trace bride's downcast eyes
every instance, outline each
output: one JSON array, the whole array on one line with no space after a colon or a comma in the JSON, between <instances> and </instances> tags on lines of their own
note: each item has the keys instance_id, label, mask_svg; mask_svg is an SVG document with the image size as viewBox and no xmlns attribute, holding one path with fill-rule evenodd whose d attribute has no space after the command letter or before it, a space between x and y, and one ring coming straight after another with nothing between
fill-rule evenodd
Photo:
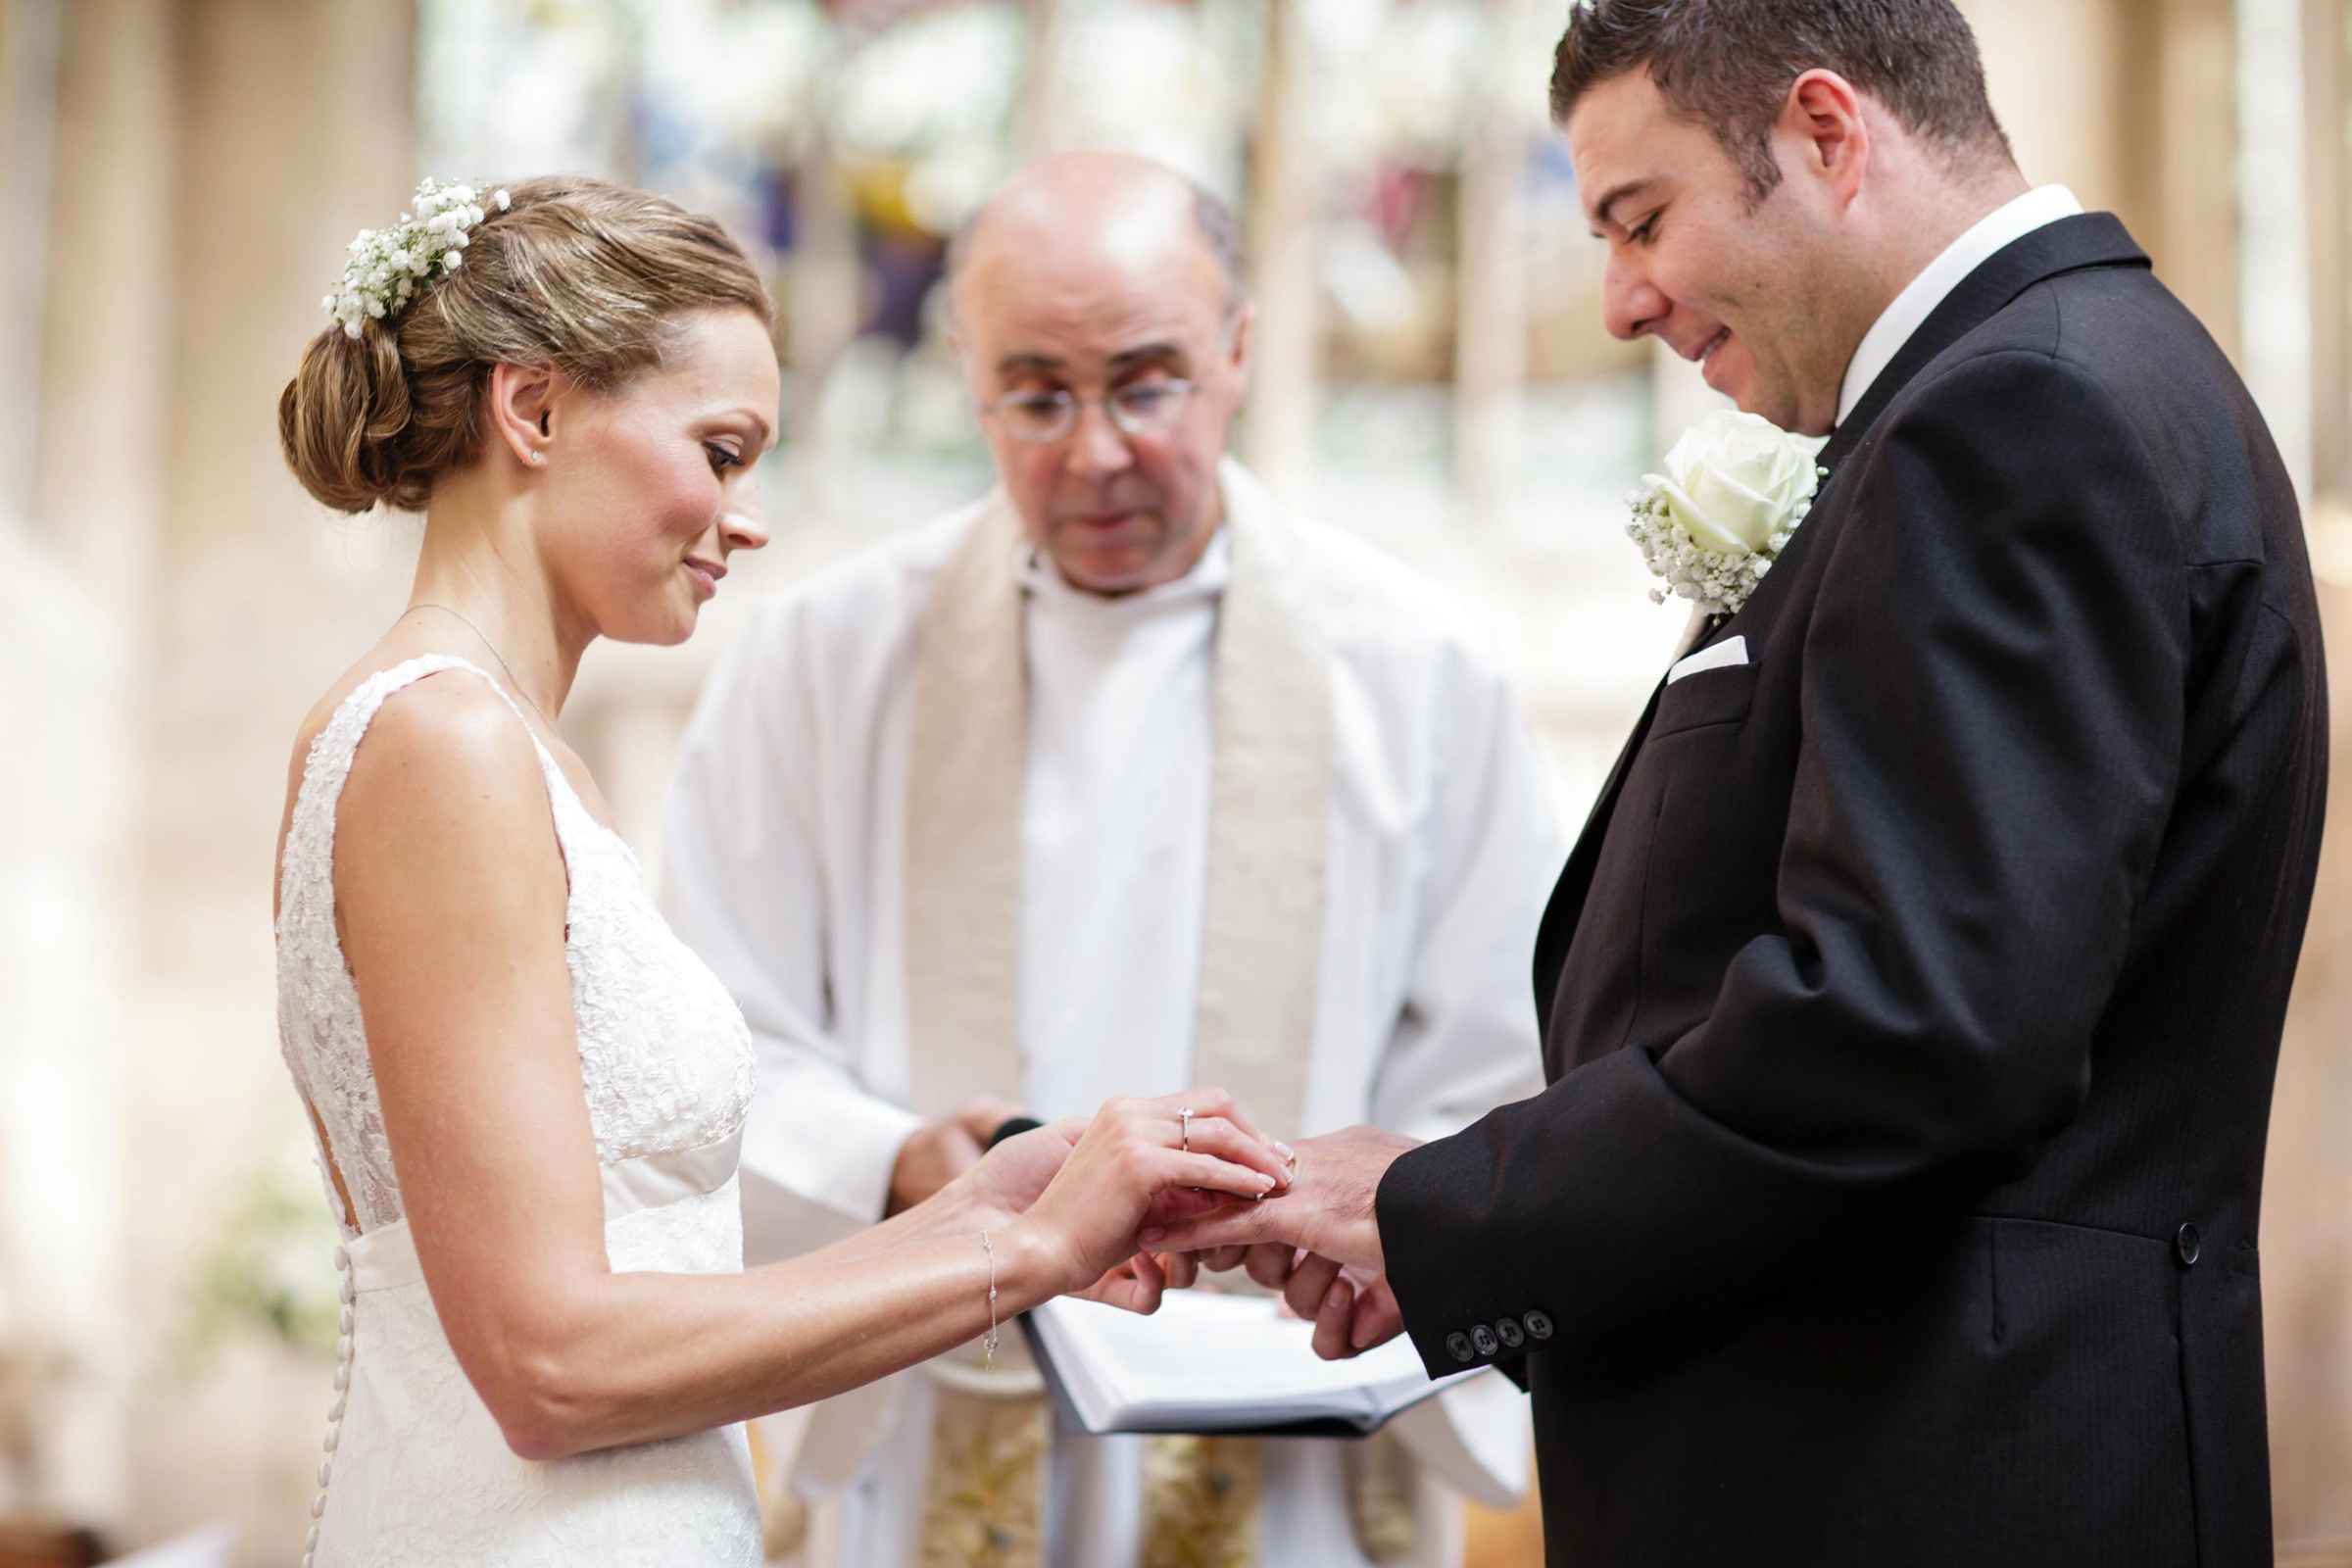
<instances>
[{"instance_id":1,"label":"bride's downcast eyes","mask_svg":"<svg viewBox=\"0 0 2352 1568\"><path fill-rule=\"evenodd\" d=\"M735 452L720 444L710 442L703 443L714 473L722 475L729 467L745 467L745 460Z\"/></svg>"}]
</instances>

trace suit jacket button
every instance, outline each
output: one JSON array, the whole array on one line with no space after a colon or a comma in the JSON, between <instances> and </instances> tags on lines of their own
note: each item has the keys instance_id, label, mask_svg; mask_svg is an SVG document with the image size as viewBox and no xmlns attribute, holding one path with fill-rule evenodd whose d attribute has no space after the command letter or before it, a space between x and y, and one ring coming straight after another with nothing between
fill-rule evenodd
<instances>
[{"instance_id":1,"label":"suit jacket button","mask_svg":"<svg viewBox=\"0 0 2352 1568\"><path fill-rule=\"evenodd\" d=\"M1515 1349L1524 1344L1525 1334L1519 1322L1507 1316L1498 1320L1494 1327L1496 1335L1502 1346Z\"/></svg>"},{"instance_id":2,"label":"suit jacket button","mask_svg":"<svg viewBox=\"0 0 2352 1568\"><path fill-rule=\"evenodd\" d=\"M1534 1310L1525 1314L1524 1322L1527 1334L1534 1340L1540 1342L1546 1341L1553 1336L1554 1326L1548 1315L1541 1310Z\"/></svg>"},{"instance_id":3,"label":"suit jacket button","mask_svg":"<svg viewBox=\"0 0 2352 1568\"><path fill-rule=\"evenodd\" d=\"M1446 1343L1447 1350L1457 1362L1468 1363L1473 1357L1473 1348L1470 1339L1459 1331L1449 1335Z\"/></svg>"},{"instance_id":4,"label":"suit jacket button","mask_svg":"<svg viewBox=\"0 0 2352 1568\"><path fill-rule=\"evenodd\" d=\"M1473 1343L1480 1355L1489 1356L1495 1354L1500 1346L1494 1329L1482 1324L1475 1327L1472 1334Z\"/></svg>"},{"instance_id":5,"label":"suit jacket button","mask_svg":"<svg viewBox=\"0 0 2352 1568\"><path fill-rule=\"evenodd\" d=\"M2184 1222L2179 1228L2176 1235L2176 1251L2183 1266L2193 1266L2198 1260L2200 1253L2200 1237L2196 1225Z\"/></svg>"}]
</instances>

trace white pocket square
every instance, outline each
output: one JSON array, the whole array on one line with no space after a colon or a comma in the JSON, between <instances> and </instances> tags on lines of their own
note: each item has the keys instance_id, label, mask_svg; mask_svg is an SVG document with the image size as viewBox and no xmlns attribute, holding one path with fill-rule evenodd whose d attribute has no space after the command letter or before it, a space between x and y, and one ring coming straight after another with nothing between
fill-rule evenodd
<instances>
[{"instance_id":1,"label":"white pocket square","mask_svg":"<svg viewBox=\"0 0 2352 1568\"><path fill-rule=\"evenodd\" d=\"M1670 685L1690 675L1720 667L1745 665L1748 662L1744 635L1737 635L1692 654L1674 663L1667 672L1666 681Z\"/></svg>"}]
</instances>

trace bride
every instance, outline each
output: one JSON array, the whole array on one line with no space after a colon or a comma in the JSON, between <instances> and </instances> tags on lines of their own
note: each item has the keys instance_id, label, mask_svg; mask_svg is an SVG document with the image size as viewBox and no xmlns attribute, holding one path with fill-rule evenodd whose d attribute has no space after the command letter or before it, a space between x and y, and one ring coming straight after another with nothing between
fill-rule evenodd
<instances>
[{"instance_id":1,"label":"bride","mask_svg":"<svg viewBox=\"0 0 2352 1568\"><path fill-rule=\"evenodd\" d=\"M1009 1139L932 1200L820 1252L744 1272L735 1163L752 1084L747 1030L725 991L662 925L587 772L553 725L591 641L682 642L739 552L766 542L750 514L749 476L775 434L779 387L764 288L717 225L651 195L586 179L542 179L496 191L426 184L397 228L364 233L278 410L286 461L319 502L354 514L382 503L426 514L411 605L307 715L293 751L276 881L280 1040L342 1227L343 1340L305 1564L758 1563L760 1542L742 1421L869 1382L980 1336L1054 1294L1081 1292L1149 1311L1164 1282L1135 1244L1156 1194L1181 1186L1257 1197L1287 1181L1285 1160L1219 1093L1107 1104L1097 1117Z\"/></svg>"}]
</instances>

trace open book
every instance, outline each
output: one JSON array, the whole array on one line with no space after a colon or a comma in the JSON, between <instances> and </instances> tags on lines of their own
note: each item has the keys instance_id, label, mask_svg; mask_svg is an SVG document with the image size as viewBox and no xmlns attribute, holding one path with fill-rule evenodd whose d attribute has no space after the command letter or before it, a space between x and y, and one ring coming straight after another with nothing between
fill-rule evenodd
<instances>
[{"instance_id":1,"label":"open book","mask_svg":"<svg viewBox=\"0 0 2352 1568\"><path fill-rule=\"evenodd\" d=\"M1048 1389L1079 1427L1090 1433L1248 1433L1262 1436L1365 1436L1390 1418L1476 1371L1432 1381L1408 1339L1401 1336L1351 1360L1323 1361L1311 1349L1312 1324L1279 1315L1276 1298L1186 1290L1167 1292L1158 1312L1149 1318L1093 1302L1060 1298L1032 1310L1022 1321Z\"/></svg>"}]
</instances>

